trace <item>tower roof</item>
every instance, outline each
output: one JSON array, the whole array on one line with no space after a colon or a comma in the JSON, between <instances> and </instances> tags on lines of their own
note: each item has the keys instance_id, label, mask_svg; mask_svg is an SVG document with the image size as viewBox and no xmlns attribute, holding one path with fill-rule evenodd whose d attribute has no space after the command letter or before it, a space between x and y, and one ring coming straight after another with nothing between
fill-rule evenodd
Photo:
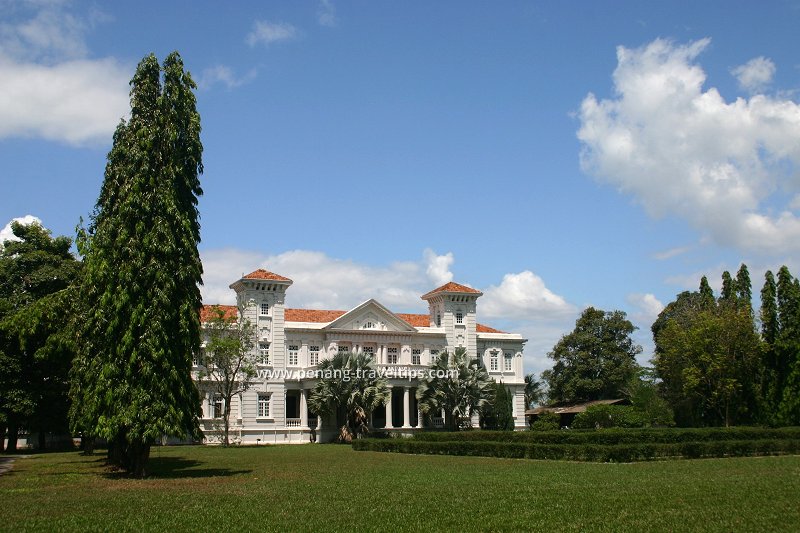
<instances>
[{"instance_id":1,"label":"tower roof","mask_svg":"<svg viewBox=\"0 0 800 533\"><path fill-rule=\"evenodd\" d=\"M461 293L481 295L484 294L480 291L470 287L453 282L449 282L421 296L422 299L426 299L440 293Z\"/></svg>"},{"instance_id":2,"label":"tower roof","mask_svg":"<svg viewBox=\"0 0 800 533\"><path fill-rule=\"evenodd\" d=\"M242 277L242 279L258 279L278 281L286 281L291 282L292 280L283 276L274 273L263 269L258 269Z\"/></svg>"}]
</instances>

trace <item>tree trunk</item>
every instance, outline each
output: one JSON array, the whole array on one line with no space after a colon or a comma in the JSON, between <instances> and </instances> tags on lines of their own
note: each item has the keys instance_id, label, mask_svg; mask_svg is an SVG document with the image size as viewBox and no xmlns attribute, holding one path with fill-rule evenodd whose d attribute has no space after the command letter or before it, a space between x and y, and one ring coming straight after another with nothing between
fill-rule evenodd
<instances>
[{"instance_id":1,"label":"tree trunk","mask_svg":"<svg viewBox=\"0 0 800 533\"><path fill-rule=\"evenodd\" d=\"M107 457L109 463L124 469L128 469L127 454L127 448L124 436L122 435L118 435L108 443L108 453Z\"/></svg>"},{"instance_id":2,"label":"tree trunk","mask_svg":"<svg viewBox=\"0 0 800 533\"><path fill-rule=\"evenodd\" d=\"M8 440L6 448L6 453L14 453L17 447L18 433L18 427L15 421L13 419L9 422L8 429Z\"/></svg>"},{"instance_id":3,"label":"tree trunk","mask_svg":"<svg viewBox=\"0 0 800 533\"><path fill-rule=\"evenodd\" d=\"M223 434L224 432L223 444L224 448L229 446L229 428L230 412L229 403L227 400L226 402L225 410L223 414Z\"/></svg>"},{"instance_id":4,"label":"tree trunk","mask_svg":"<svg viewBox=\"0 0 800 533\"><path fill-rule=\"evenodd\" d=\"M149 460L149 456L151 447L150 443L140 442L136 442L129 445L128 461L130 466L128 470L131 475L136 478L142 478L146 477L147 473L146 467Z\"/></svg>"},{"instance_id":5,"label":"tree trunk","mask_svg":"<svg viewBox=\"0 0 800 533\"><path fill-rule=\"evenodd\" d=\"M83 454L88 456L93 455L95 446L95 437L82 435L81 440L80 448Z\"/></svg>"},{"instance_id":6,"label":"tree trunk","mask_svg":"<svg viewBox=\"0 0 800 533\"><path fill-rule=\"evenodd\" d=\"M6 435L6 426L3 422L3 424L0 424L0 452L4 451L5 449L5 445L4 447Z\"/></svg>"}]
</instances>

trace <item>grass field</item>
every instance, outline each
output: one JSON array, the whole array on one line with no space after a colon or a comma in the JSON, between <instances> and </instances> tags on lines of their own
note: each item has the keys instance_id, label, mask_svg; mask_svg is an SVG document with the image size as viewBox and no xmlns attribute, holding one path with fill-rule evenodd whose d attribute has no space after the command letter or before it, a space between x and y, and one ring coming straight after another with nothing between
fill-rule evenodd
<instances>
[{"instance_id":1,"label":"grass field","mask_svg":"<svg viewBox=\"0 0 800 533\"><path fill-rule=\"evenodd\" d=\"M75 452L42 454L17 459L11 472L0 477L0 529L7 531L96 531L104 530L247 531L453 530L468 531L548 530L553 531L797 531L800 527L800 456L647 462L632 464L605 464L442 456L414 456L353 451L349 446L316 445L248 448L175 447L154 449L151 458L152 477L143 481L121 478L105 469L102 456L84 457Z\"/></svg>"}]
</instances>

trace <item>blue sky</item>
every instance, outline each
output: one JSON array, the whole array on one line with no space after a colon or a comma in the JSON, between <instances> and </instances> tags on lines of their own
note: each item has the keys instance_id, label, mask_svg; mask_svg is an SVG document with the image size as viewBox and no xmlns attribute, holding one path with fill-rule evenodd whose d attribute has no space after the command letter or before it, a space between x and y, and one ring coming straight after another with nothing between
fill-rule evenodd
<instances>
[{"instance_id":1,"label":"blue sky","mask_svg":"<svg viewBox=\"0 0 800 533\"><path fill-rule=\"evenodd\" d=\"M650 355L649 326L661 307L683 290L694 289L703 273L718 287L721 272L747 262L759 291L764 270L786 265L800 271L800 59L797 55L800 2L380 2L358 1L110 3L0 0L0 227L15 217L36 216L56 234L73 235L80 216L87 218L98 195L113 129L127 111L127 84L140 58L153 51L160 59L177 49L198 83L197 100L202 119L205 167L201 213L206 302L229 303L234 297L227 284L260 266L295 279L287 305L347 309L372 296L397 312L426 312L420 294L451 279L482 289L478 320L528 336L526 369L537 372L549 367L547 352L586 306L625 310L640 329L636 337L644 346L643 363Z\"/></svg>"}]
</instances>

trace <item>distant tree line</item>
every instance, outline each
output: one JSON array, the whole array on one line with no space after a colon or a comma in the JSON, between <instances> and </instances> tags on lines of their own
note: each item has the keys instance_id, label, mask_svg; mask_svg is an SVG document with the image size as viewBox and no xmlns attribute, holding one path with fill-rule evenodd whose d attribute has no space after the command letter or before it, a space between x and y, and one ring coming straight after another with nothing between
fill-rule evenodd
<instances>
[{"instance_id":1,"label":"distant tree line","mask_svg":"<svg viewBox=\"0 0 800 533\"><path fill-rule=\"evenodd\" d=\"M621 311L606 312L589 307L580 315L573 331L562 337L548 355L554 362L553 367L542 374L550 403L575 403L603 399L629 398L633 407L595 407L575 422L585 425L602 425L598 420L620 420L613 425L670 425L674 422L681 426L709 426L753 424L780 426L800 424L800 283L784 265L776 276L770 271L766 271L759 313L754 312L751 280L747 266L743 263L734 277L727 271L722 274L722 286L719 296L715 295L704 275L697 291L684 291L665 307L651 327L655 345L651 369L641 368L635 360L641 350L630 337L635 328Z\"/></svg>"}]
</instances>

